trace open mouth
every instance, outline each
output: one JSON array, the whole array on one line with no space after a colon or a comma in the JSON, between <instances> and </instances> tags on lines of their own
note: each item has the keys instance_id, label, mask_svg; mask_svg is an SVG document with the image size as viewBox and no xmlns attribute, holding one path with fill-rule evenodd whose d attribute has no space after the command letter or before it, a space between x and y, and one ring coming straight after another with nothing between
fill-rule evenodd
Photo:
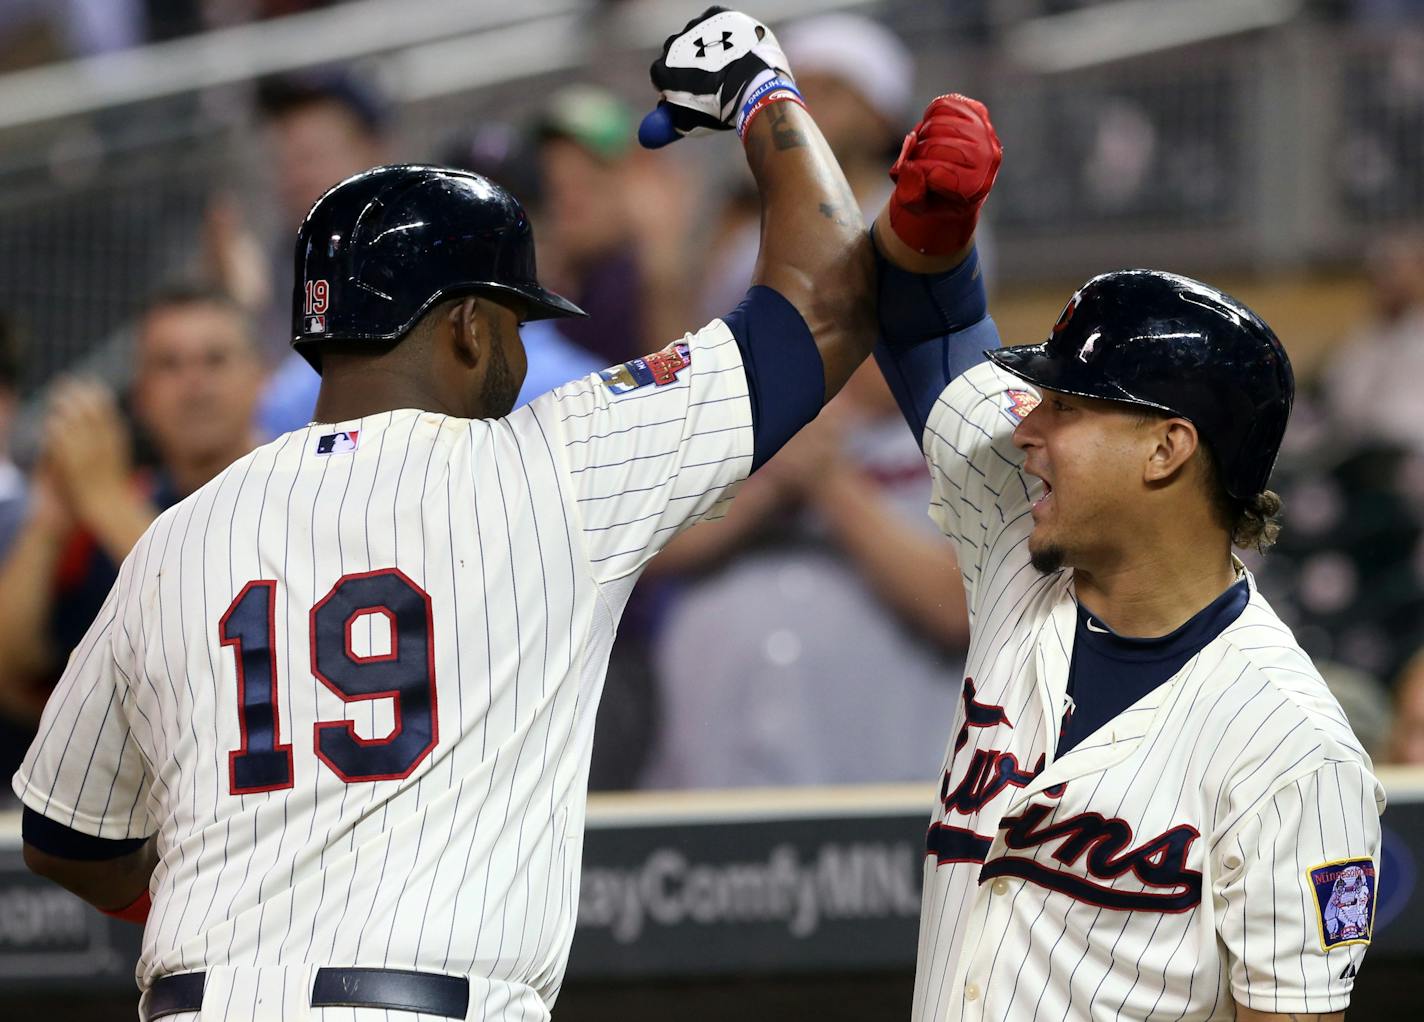
<instances>
[{"instance_id":1,"label":"open mouth","mask_svg":"<svg viewBox=\"0 0 1424 1022\"><path fill-rule=\"evenodd\" d=\"M1035 514L1046 507L1051 501L1053 493L1053 488L1050 482L1040 476L1043 486L1043 492L1039 498L1033 503L1032 510Z\"/></svg>"}]
</instances>

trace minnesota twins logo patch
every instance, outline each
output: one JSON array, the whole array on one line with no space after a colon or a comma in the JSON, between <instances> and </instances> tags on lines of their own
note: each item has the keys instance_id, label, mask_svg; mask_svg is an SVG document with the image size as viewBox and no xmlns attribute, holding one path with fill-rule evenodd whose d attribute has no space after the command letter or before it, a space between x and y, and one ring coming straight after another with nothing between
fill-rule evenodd
<instances>
[{"instance_id":1,"label":"minnesota twins logo patch","mask_svg":"<svg viewBox=\"0 0 1424 1022\"><path fill-rule=\"evenodd\" d=\"M662 350L601 371L599 375L607 388L615 395L621 395L649 385L663 386L676 382L678 373L691 365L690 347L684 342L674 342Z\"/></svg>"},{"instance_id":2,"label":"minnesota twins logo patch","mask_svg":"<svg viewBox=\"0 0 1424 1022\"><path fill-rule=\"evenodd\" d=\"M1368 858L1332 861L1312 868L1305 874L1314 894L1322 946L1324 950L1348 944L1368 944L1371 939L1377 882L1375 864Z\"/></svg>"}]
</instances>

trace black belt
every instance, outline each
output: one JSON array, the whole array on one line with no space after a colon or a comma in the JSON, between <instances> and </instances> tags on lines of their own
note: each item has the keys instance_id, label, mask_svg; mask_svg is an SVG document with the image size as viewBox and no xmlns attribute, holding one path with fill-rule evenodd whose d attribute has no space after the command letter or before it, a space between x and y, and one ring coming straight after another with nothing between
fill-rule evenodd
<instances>
[{"instance_id":1,"label":"black belt","mask_svg":"<svg viewBox=\"0 0 1424 1022\"><path fill-rule=\"evenodd\" d=\"M317 970L311 996L311 1007L363 1007L425 1013L455 1019L465 1019L468 1010L469 983L466 977L412 971L377 968L323 968ZM206 977L204 972L190 972L159 977L153 981L148 994L146 1017L150 1022L173 1014L201 1011Z\"/></svg>"}]
</instances>

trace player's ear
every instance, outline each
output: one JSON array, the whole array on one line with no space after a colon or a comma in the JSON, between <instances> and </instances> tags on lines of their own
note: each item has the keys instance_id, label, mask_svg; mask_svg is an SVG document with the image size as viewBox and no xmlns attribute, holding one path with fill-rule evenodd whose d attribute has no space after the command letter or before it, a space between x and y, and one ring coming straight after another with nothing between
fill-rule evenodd
<instances>
[{"instance_id":1,"label":"player's ear","mask_svg":"<svg viewBox=\"0 0 1424 1022\"><path fill-rule=\"evenodd\" d=\"M481 327L479 316L480 299L475 296L469 296L453 303L447 314L447 324L456 354L461 363L471 368L478 364L487 347L487 340Z\"/></svg>"},{"instance_id":2,"label":"player's ear","mask_svg":"<svg viewBox=\"0 0 1424 1022\"><path fill-rule=\"evenodd\" d=\"M1145 481L1152 483L1166 482L1176 476L1191 459L1200 445L1196 427L1186 419L1173 417L1154 421L1151 426L1152 445L1145 469Z\"/></svg>"}]
</instances>

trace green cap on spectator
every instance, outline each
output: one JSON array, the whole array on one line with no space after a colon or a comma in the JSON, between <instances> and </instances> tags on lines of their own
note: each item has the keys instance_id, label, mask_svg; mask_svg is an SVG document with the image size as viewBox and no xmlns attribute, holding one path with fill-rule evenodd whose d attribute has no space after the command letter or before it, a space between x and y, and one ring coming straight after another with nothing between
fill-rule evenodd
<instances>
[{"instance_id":1,"label":"green cap on spectator","mask_svg":"<svg viewBox=\"0 0 1424 1022\"><path fill-rule=\"evenodd\" d=\"M539 138L567 138L581 145L600 158L607 160L617 159L627 151L633 138L633 118L627 105L611 92L598 86L578 84L559 89L548 101L534 124Z\"/></svg>"}]
</instances>

